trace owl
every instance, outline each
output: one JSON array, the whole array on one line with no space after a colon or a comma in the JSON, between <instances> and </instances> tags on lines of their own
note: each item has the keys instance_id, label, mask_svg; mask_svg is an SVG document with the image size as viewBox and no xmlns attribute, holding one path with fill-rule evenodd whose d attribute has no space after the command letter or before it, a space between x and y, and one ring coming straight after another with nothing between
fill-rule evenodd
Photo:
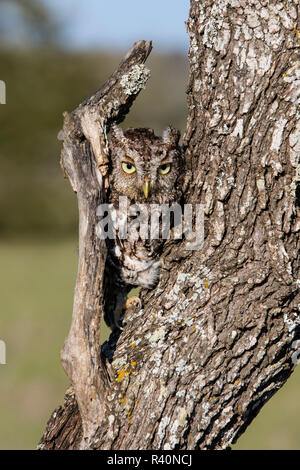
<instances>
[{"instance_id":1,"label":"owl","mask_svg":"<svg viewBox=\"0 0 300 470\"><path fill-rule=\"evenodd\" d=\"M113 236L107 239L108 254L106 263L104 280L105 316L105 321L112 329L121 328L119 323L120 317L125 308L129 291L134 287L152 289L159 282L161 255L165 239L161 238L152 238L150 233L143 237L137 234L135 219L131 211L139 205L148 208L179 202L181 198L184 169L182 151L179 145L180 132L171 127L166 128L161 137L156 136L151 128L131 128L124 132L114 123L111 128L109 141L111 166L108 200L114 209L113 226ZM120 205L120 196L126 199L128 210L125 212ZM126 236L121 236L122 224L126 224L127 229Z\"/></svg>"}]
</instances>

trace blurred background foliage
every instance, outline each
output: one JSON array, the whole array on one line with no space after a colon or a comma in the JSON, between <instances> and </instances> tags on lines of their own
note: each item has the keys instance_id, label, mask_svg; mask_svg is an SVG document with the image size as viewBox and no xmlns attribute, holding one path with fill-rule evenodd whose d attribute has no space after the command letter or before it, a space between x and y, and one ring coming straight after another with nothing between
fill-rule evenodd
<instances>
[{"instance_id":1,"label":"blurred background foliage","mask_svg":"<svg viewBox=\"0 0 300 470\"><path fill-rule=\"evenodd\" d=\"M56 137L62 126L62 111L71 111L85 98L98 89L105 81L120 61L121 55L116 53L76 52L67 52L55 49L37 48L33 54L31 49L8 49L0 47L1 79L7 83L7 105L1 107L0 150L1 165L0 186L0 233L12 235L37 233L64 236L72 233L76 230L77 214L74 195L70 191L69 183L63 180L59 164L61 144ZM180 128L184 128L185 116L184 85L186 66L184 58L175 54L169 57L154 55L149 62L152 73L152 79L144 93L138 99L124 126L150 126L159 132L171 122Z\"/></svg>"},{"instance_id":2,"label":"blurred background foliage","mask_svg":"<svg viewBox=\"0 0 300 470\"><path fill-rule=\"evenodd\" d=\"M62 111L72 111L81 101L99 88L113 71L123 56L121 52L92 50L78 51L65 49L60 40L61 25L49 13L42 2L31 0L0 0L0 49L1 79L7 83L7 104L0 106L1 121L0 132L0 281L1 297L0 338L7 344L7 365L0 365L0 449L14 449L35 448L50 414L62 401L68 382L60 364L59 353L70 324L77 260L77 203L69 183L64 179L59 164L61 144L56 137L62 126ZM151 70L151 78L146 88L137 99L123 127L152 127L158 134L170 123L184 131L187 112L185 90L188 79L188 58L176 51L165 54L152 53L147 64ZM298 397L300 378L298 369L288 383L266 406L234 448L298 449L300 444L298 439L300 407Z\"/></svg>"},{"instance_id":3,"label":"blurred background foliage","mask_svg":"<svg viewBox=\"0 0 300 470\"><path fill-rule=\"evenodd\" d=\"M55 43L56 30L51 19L47 24L45 10L33 0L14 0L14 4L20 6L23 20L30 25L30 29L24 28L24 39L26 46L7 44L5 37L11 38L12 30L6 31L4 20L5 16L1 10L2 5L7 8L7 2L0 0L0 34L2 38L0 49L1 79L7 83L7 105L1 107L0 148L1 167L0 182L0 234L14 236L26 234L66 236L75 233L77 222L77 210L74 197L67 182L63 180L59 164L61 144L56 137L62 125L62 111L71 111L85 98L100 88L121 60L122 54L116 52L64 51L60 45ZM182 129L184 128L186 113L184 90L187 74L187 61L182 55L175 53L168 56L153 54L148 63L152 73L149 85L137 100L124 126L149 126L160 132L170 123ZM30 40L30 31L34 34Z\"/></svg>"}]
</instances>

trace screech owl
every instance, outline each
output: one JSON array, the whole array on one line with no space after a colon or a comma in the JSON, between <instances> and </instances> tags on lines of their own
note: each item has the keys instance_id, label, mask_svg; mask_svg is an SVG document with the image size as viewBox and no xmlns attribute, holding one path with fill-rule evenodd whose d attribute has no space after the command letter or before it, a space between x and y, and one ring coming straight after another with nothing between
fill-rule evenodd
<instances>
[{"instance_id":1,"label":"screech owl","mask_svg":"<svg viewBox=\"0 0 300 470\"><path fill-rule=\"evenodd\" d=\"M105 321L110 326L120 328L119 319L126 301L128 293L134 286L138 286L149 289L153 288L159 280L160 266L160 258L164 242L163 238L155 239L150 237L136 239L136 232L133 225L128 224L128 232L125 238L120 237L121 221L126 219L127 214L122 213L119 203L119 196L126 197L131 208L136 204L153 205L171 204L180 201L184 174L184 162L181 149L179 145L180 132L171 127L166 128L161 137L155 136L153 129L141 128L131 128L124 132L115 123L111 126L109 142L111 161L110 192L108 199L115 209L117 223L114 219L114 234L113 239L107 239L108 253L105 274Z\"/></svg>"}]
</instances>

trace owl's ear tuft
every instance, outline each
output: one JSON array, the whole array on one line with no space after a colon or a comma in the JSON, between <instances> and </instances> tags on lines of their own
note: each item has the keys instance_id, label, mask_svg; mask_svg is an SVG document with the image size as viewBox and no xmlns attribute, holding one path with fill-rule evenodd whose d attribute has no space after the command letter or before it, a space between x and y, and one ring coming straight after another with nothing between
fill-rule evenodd
<instances>
[{"instance_id":1,"label":"owl's ear tuft","mask_svg":"<svg viewBox=\"0 0 300 470\"><path fill-rule=\"evenodd\" d=\"M163 142L172 147L176 147L178 144L180 137L180 132L181 131L177 130L171 126L170 126L163 132L162 136Z\"/></svg>"},{"instance_id":2,"label":"owl's ear tuft","mask_svg":"<svg viewBox=\"0 0 300 470\"><path fill-rule=\"evenodd\" d=\"M111 140L115 143L120 143L124 141L125 140L125 136L124 135L123 130L114 123L113 123L110 128L110 136Z\"/></svg>"}]
</instances>

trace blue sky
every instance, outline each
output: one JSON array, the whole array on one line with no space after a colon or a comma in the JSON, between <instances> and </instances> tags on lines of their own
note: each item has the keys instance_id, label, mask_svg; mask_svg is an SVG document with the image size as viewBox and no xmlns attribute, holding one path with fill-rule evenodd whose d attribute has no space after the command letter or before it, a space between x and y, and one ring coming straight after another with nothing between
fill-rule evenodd
<instances>
[{"instance_id":1,"label":"blue sky","mask_svg":"<svg viewBox=\"0 0 300 470\"><path fill-rule=\"evenodd\" d=\"M184 22L188 19L189 0L84 0L42 0L62 26L64 44L69 48L103 48L112 47L122 51L128 50L134 41L141 39L152 40L156 51L177 50L186 52L188 47L188 38Z\"/></svg>"}]
</instances>

